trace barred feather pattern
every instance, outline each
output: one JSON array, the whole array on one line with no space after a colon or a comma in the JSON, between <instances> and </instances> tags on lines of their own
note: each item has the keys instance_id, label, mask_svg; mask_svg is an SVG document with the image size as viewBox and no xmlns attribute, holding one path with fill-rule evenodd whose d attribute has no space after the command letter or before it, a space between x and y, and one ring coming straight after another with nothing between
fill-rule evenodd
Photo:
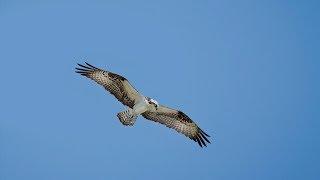
<instances>
[{"instance_id":1,"label":"barred feather pattern","mask_svg":"<svg viewBox=\"0 0 320 180\"><path fill-rule=\"evenodd\" d=\"M160 123L164 125L177 131L178 132L183 134L199 144L200 147L206 146L206 143L211 143L208 139L209 135L199 128L187 115L180 111L175 110L164 106L159 106L157 110L153 111L148 111L144 113L142 113L142 116L149 120Z\"/></svg>"},{"instance_id":2,"label":"barred feather pattern","mask_svg":"<svg viewBox=\"0 0 320 180\"><path fill-rule=\"evenodd\" d=\"M79 67L76 68L76 73L78 73L93 80L100 85L101 85L121 102L125 105L131 108L133 108L133 107L135 103L141 96L137 90L130 84L126 78L117 74L97 68L87 63L84 64L86 65L78 64Z\"/></svg>"},{"instance_id":3,"label":"barred feather pattern","mask_svg":"<svg viewBox=\"0 0 320 180\"><path fill-rule=\"evenodd\" d=\"M130 107L128 110L118 113L117 116L122 124L126 126L133 126L137 118L137 115L134 115L133 111Z\"/></svg>"}]
</instances>

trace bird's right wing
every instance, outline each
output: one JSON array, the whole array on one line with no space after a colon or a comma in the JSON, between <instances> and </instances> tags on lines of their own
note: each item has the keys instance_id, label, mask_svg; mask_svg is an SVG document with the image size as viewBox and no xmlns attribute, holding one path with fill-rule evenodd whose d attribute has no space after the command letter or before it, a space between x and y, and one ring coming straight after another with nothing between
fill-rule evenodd
<instances>
[{"instance_id":1,"label":"bird's right wing","mask_svg":"<svg viewBox=\"0 0 320 180\"><path fill-rule=\"evenodd\" d=\"M207 137L211 137L207 134L196 125L187 115L180 111L173 109L160 105L157 109L144 112L143 114L141 115L147 119L163 124L168 127L174 129L178 132L183 134L191 139L195 141L202 147L203 145L206 146L206 142L210 144L210 142Z\"/></svg>"},{"instance_id":2,"label":"bird's right wing","mask_svg":"<svg viewBox=\"0 0 320 180\"><path fill-rule=\"evenodd\" d=\"M121 102L125 105L131 108L133 108L134 104L142 98L142 97L139 93L129 82L126 78L117 74L97 68L87 63L84 63L87 65L77 64L80 66L76 68L76 72L93 80L104 87L104 88L112 94Z\"/></svg>"}]
</instances>

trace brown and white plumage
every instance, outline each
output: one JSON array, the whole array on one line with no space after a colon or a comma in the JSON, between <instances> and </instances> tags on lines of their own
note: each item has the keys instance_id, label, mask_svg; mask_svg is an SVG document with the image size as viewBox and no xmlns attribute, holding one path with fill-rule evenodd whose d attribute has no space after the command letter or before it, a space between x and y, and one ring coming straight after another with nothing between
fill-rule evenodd
<instances>
[{"instance_id":1,"label":"brown and white plumage","mask_svg":"<svg viewBox=\"0 0 320 180\"><path fill-rule=\"evenodd\" d=\"M145 112L141 114L143 117L152 121L160 123L170 128L174 129L178 132L183 134L193 140L197 142L202 147L203 145L206 146L206 142L209 143L211 142L207 139L207 137L211 137L207 134L196 125L187 115L180 111L176 110L161 105L156 109L158 110L150 110Z\"/></svg>"},{"instance_id":2,"label":"brown and white plumage","mask_svg":"<svg viewBox=\"0 0 320 180\"><path fill-rule=\"evenodd\" d=\"M104 87L104 88L112 94L121 102L125 105L131 108L133 108L133 107L135 103L141 96L135 88L130 84L126 78L117 74L97 68L87 63L84 65L79 64L78 63L79 67L75 69L77 70L76 72L93 80Z\"/></svg>"},{"instance_id":3,"label":"brown and white plumage","mask_svg":"<svg viewBox=\"0 0 320 180\"><path fill-rule=\"evenodd\" d=\"M208 139L209 135L199 128L187 115L180 111L169 108L158 104L158 102L148 97L145 97L138 92L129 82L127 79L120 75L107 71L100 69L89 64L85 63L87 65L77 64L80 66L76 68L76 72L93 80L104 87L108 91L112 94L121 102L125 105L129 107L129 109L123 112L118 113L118 117L120 121L123 125L129 126L133 125L138 115L142 115L146 119L163 124L168 127L171 128L197 142L201 147L206 146L206 143L211 143Z\"/></svg>"}]
</instances>

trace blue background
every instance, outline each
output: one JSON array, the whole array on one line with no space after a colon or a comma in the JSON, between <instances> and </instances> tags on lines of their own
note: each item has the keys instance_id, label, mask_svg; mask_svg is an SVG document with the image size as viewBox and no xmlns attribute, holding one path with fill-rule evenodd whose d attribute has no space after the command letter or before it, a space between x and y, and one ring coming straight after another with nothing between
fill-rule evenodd
<instances>
[{"instance_id":1,"label":"blue background","mask_svg":"<svg viewBox=\"0 0 320 180\"><path fill-rule=\"evenodd\" d=\"M319 1L255 1L251 0L239 1L224 0L210 1L102 1L24 1L0 0L0 57L1 63L0 80L1 84L0 103L0 180L23 179L43 180L48 179L200 179L260 179L319 179L320 143L319 121L320 89ZM139 117L133 128L123 127L115 114L126 109L102 88L73 72L75 65L84 61L127 77L140 92L157 100L162 104L185 111L204 130L211 135L212 144L202 149L194 142L165 127Z\"/></svg>"}]
</instances>

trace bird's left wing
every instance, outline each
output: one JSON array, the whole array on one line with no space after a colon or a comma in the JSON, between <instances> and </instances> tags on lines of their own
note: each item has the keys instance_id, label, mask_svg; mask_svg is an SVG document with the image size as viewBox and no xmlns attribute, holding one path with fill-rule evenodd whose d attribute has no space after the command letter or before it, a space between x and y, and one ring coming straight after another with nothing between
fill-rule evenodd
<instances>
[{"instance_id":1,"label":"bird's left wing","mask_svg":"<svg viewBox=\"0 0 320 180\"><path fill-rule=\"evenodd\" d=\"M141 99L142 96L139 93L129 82L127 79L120 75L104 70L98 68L86 63L86 65L78 64L80 66L76 68L76 72L93 80L104 87L104 88L112 94L121 102L125 105L131 107L129 108L133 108L134 104Z\"/></svg>"},{"instance_id":2,"label":"bird's left wing","mask_svg":"<svg viewBox=\"0 0 320 180\"><path fill-rule=\"evenodd\" d=\"M210 142L207 137L211 137L207 134L196 125L187 115L180 111L173 109L161 105L159 106L158 106L157 110L152 110L141 113L143 114L141 115L147 119L163 124L168 127L174 129L178 132L183 134L193 140L197 142L201 147L206 146L206 142L210 144Z\"/></svg>"}]
</instances>

